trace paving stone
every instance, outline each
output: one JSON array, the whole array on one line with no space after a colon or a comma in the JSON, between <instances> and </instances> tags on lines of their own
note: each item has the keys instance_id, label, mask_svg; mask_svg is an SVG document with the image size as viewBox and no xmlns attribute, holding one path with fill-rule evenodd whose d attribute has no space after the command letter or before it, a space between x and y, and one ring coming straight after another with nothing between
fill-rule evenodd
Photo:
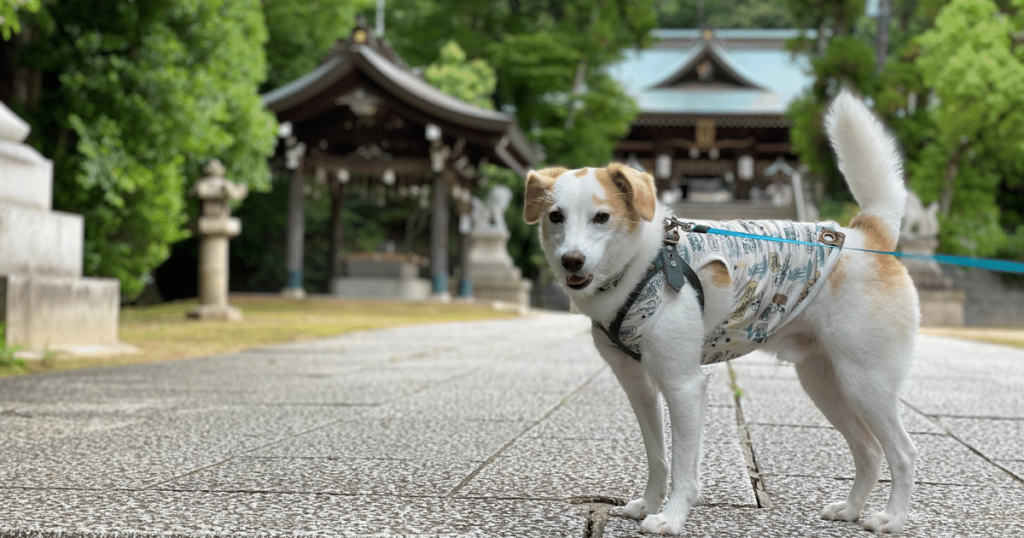
<instances>
[{"instance_id":1,"label":"paving stone","mask_svg":"<svg viewBox=\"0 0 1024 538\"><path fill-rule=\"evenodd\" d=\"M972 486L938 485L917 483L915 487L907 528L903 536L912 537L953 536L960 537L1014 537L1024 535L1024 519L1021 515L1021 499L1024 495L1024 484L1010 484L1006 486ZM773 477L766 482L773 502L784 509L796 508L805 513L808 520L816 518L819 510L829 504L843 500L852 484L852 480L800 477ZM881 483L870 495L864 514L884 509L889 493L889 483ZM860 525L823 522L832 525L849 526L856 530ZM861 529L859 536L865 536Z\"/></svg>"},{"instance_id":2,"label":"paving stone","mask_svg":"<svg viewBox=\"0 0 1024 538\"><path fill-rule=\"evenodd\" d=\"M853 460L847 444L838 431L828 428L817 428L751 425L750 430L756 462L761 474L853 479L855 475ZM927 434L911 434L919 453L915 468L915 481L941 484L976 485L1006 485L1014 482L1012 478L974 453L951 437ZM888 465L883 462L880 479L888 480Z\"/></svg>"},{"instance_id":3,"label":"paving stone","mask_svg":"<svg viewBox=\"0 0 1024 538\"><path fill-rule=\"evenodd\" d=\"M0 536L329 536L581 536L586 528L584 505L570 505L564 499L597 495L625 500L640 494L646 482L646 455L626 398L590 342L590 324L583 316L542 314L525 318L375 330L203 359L0 379ZM906 397L909 406L904 417L921 451L911 524L906 536L1021 536L1024 465L1017 426L1024 415L1024 351L947 339L921 337ZM792 367L756 352L732 363L746 392L744 410L774 509L756 509L740 451L733 400L725 365L711 381L703 470L704 495L686 530L697 536L865 536L858 524L820 521L819 508L844 496L852 482L852 462L842 437L828 427L800 390ZM637 536L639 523L612 516L603 536ZM888 483L882 482L873 493L870 506L883 506ZM986 456L990 462L943 433L945 427ZM446 496L470 476L458 499Z\"/></svg>"},{"instance_id":4,"label":"paving stone","mask_svg":"<svg viewBox=\"0 0 1024 538\"><path fill-rule=\"evenodd\" d=\"M646 485L647 475L647 461L641 438L637 435L631 439L564 439L522 438L480 472L461 494L470 497L560 498L613 497L624 501L641 496ZM734 412L727 408L711 408L706 424L702 468L702 503L738 506L757 506L740 448Z\"/></svg>"},{"instance_id":5,"label":"paving stone","mask_svg":"<svg viewBox=\"0 0 1024 538\"><path fill-rule=\"evenodd\" d=\"M1014 384L1002 381L961 379L963 380L932 380L925 383L911 383L904 392L904 400L928 416L939 416L1005 419L1024 418L1024 383Z\"/></svg>"},{"instance_id":6,"label":"paving stone","mask_svg":"<svg viewBox=\"0 0 1024 538\"><path fill-rule=\"evenodd\" d=\"M1024 419L1016 420L1007 420L941 417L940 422L960 440L990 459L1003 459L1007 460L1024 459Z\"/></svg>"},{"instance_id":7,"label":"paving stone","mask_svg":"<svg viewBox=\"0 0 1024 538\"><path fill-rule=\"evenodd\" d=\"M327 458L287 458L241 457L160 485L155 489L177 491L290 493L354 495L427 496L446 497L460 482L478 468L481 463L437 458L422 460Z\"/></svg>"},{"instance_id":8,"label":"paving stone","mask_svg":"<svg viewBox=\"0 0 1024 538\"><path fill-rule=\"evenodd\" d=\"M64 490L7 490L18 494L5 496L5 517L0 523L0 535L15 537L30 536L124 536L159 535L204 536L367 536L568 537L579 538L587 524L578 507L559 502L477 499L442 499L431 497L351 496L316 494L232 493L155 491L135 492L112 491L96 492Z\"/></svg>"},{"instance_id":9,"label":"paving stone","mask_svg":"<svg viewBox=\"0 0 1024 538\"><path fill-rule=\"evenodd\" d=\"M161 413L127 421L120 415L90 417L79 429L70 424L81 418L74 415L3 417L0 424L6 426L15 421L39 423L11 436L4 430L4 458L0 459L0 483L8 487L41 487L95 489L117 488L139 489L223 460L233 455L258 448L311 429L356 416L362 410L347 408L314 409L301 407L240 407L206 406Z\"/></svg>"},{"instance_id":10,"label":"paving stone","mask_svg":"<svg viewBox=\"0 0 1024 538\"><path fill-rule=\"evenodd\" d=\"M532 425L526 422L512 421L454 419L441 415L434 415L411 418L396 418L389 416L368 417L357 421L348 421L325 427L304 435L290 438L252 453L253 456L268 457L428 459L433 458L464 461L485 461Z\"/></svg>"},{"instance_id":11,"label":"paving stone","mask_svg":"<svg viewBox=\"0 0 1024 538\"><path fill-rule=\"evenodd\" d=\"M1018 460L996 460L994 461L1013 474L1024 483L1024 459L1020 459Z\"/></svg>"},{"instance_id":12,"label":"paving stone","mask_svg":"<svg viewBox=\"0 0 1024 538\"><path fill-rule=\"evenodd\" d=\"M743 391L741 401L744 417L748 424L785 425L823 427L831 427L829 422L802 388L797 379L759 378L748 378L740 377L737 382ZM943 429L937 425L933 421L901 403L900 408L900 418L907 431L913 433L946 433Z\"/></svg>"}]
</instances>

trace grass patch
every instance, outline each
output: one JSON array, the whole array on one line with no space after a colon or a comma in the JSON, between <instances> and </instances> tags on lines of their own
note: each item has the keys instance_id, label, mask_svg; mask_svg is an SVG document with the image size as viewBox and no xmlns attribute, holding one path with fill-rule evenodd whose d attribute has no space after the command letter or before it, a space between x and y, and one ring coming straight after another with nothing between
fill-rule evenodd
<instances>
[{"instance_id":1,"label":"grass patch","mask_svg":"<svg viewBox=\"0 0 1024 538\"><path fill-rule=\"evenodd\" d=\"M1016 328L979 328L957 327L923 327L919 330L921 334L971 340L1024 349L1024 329Z\"/></svg>"},{"instance_id":2,"label":"grass patch","mask_svg":"<svg viewBox=\"0 0 1024 538\"><path fill-rule=\"evenodd\" d=\"M126 307L121 310L120 340L140 349L142 353L71 358L52 353L46 359L24 361L21 368L0 366L0 377L23 373L173 360L235 352L257 346L314 339L361 330L396 327L414 324L515 317L510 313L496 312L487 305L355 300L316 297L298 300L269 296L231 296L231 304L243 310L244 320L237 322L200 322L186 319L185 313L197 304L195 300L178 301L147 307Z\"/></svg>"}]
</instances>

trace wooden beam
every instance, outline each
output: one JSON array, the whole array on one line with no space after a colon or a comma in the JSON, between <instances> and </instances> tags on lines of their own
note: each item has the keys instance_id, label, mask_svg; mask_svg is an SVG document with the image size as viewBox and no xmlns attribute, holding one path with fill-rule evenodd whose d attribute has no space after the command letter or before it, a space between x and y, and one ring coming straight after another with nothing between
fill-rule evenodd
<instances>
[{"instance_id":1,"label":"wooden beam","mask_svg":"<svg viewBox=\"0 0 1024 538\"><path fill-rule=\"evenodd\" d=\"M315 170L318 166L333 171L344 168L354 173L382 173L387 169L393 170L396 174L425 173L430 172L430 161L426 158L394 158L389 160L377 159L366 159L358 156L347 157L322 155L312 155L306 158L306 170Z\"/></svg>"}]
</instances>

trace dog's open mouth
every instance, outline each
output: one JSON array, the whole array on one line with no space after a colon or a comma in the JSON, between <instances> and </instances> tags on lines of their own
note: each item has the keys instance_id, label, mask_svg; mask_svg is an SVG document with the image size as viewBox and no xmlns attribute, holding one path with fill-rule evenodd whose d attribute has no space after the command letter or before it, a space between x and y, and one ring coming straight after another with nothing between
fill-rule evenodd
<instances>
[{"instance_id":1,"label":"dog's open mouth","mask_svg":"<svg viewBox=\"0 0 1024 538\"><path fill-rule=\"evenodd\" d=\"M566 275L566 283L571 289L578 290L585 288L592 282L592 275Z\"/></svg>"}]
</instances>

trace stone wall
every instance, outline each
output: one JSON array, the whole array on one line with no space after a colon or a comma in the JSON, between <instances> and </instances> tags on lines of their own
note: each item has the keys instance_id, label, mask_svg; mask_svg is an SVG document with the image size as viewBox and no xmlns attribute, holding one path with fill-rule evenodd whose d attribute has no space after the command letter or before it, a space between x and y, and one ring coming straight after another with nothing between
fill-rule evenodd
<instances>
[{"instance_id":1,"label":"stone wall","mask_svg":"<svg viewBox=\"0 0 1024 538\"><path fill-rule=\"evenodd\" d=\"M955 287L965 293L965 323L970 326L1009 327L1024 327L1024 279L1014 280L1005 278L1002 274L978 269L969 269L944 266L943 273L952 279Z\"/></svg>"}]
</instances>

